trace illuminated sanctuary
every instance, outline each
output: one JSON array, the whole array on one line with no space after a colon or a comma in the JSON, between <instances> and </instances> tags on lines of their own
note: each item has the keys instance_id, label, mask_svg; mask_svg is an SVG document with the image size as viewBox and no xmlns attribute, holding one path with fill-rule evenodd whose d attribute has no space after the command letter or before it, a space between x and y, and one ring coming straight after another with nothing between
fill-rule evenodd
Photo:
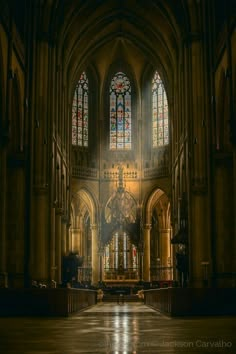
<instances>
[{"instance_id":1,"label":"illuminated sanctuary","mask_svg":"<svg viewBox=\"0 0 236 354\"><path fill-rule=\"evenodd\" d=\"M232 294L236 286L236 101L236 40L235 1L167 0L106 0L102 1L48 0L0 0L0 288L0 298L7 288L13 295L22 290L33 296L32 286L40 285L48 291L52 288L91 290L111 288L128 289L130 295L141 289L146 290L145 301L155 307L153 296L167 289L182 312L183 299L210 298L216 293L220 302L225 294Z\"/></svg>"}]
</instances>

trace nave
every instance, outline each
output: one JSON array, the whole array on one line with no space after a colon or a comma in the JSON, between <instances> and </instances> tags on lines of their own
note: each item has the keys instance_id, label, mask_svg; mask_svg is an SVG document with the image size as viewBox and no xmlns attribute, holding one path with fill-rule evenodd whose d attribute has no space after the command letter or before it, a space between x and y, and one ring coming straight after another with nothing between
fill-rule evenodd
<instances>
[{"instance_id":1,"label":"nave","mask_svg":"<svg viewBox=\"0 0 236 354\"><path fill-rule=\"evenodd\" d=\"M236 340L235 336L236 324L235 317L189 317L169 318L140 303L133 303L120 304L112 303L101 303L67 318L32 318L28 317L20 318L0 318L0 353L9 354L72 354L83 353L92 354L101 353L118 354L161 353L167 354L178 353L206 353L227 353L232 354L236 352Z\"/></svg>"}]
</instances>

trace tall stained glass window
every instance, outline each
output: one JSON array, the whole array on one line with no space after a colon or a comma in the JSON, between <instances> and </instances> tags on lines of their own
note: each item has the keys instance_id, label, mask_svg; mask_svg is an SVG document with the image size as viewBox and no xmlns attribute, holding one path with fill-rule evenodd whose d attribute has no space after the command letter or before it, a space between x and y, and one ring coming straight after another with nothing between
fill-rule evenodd
<instances>
[{"instance_id":1,"label":"tall stained glass window","mask_svg":"<svg viewBox=\"0 0 236 354\"><path fill-rule=\"evenodd\" d=\"M110 88L110 145L110 150L131 150L131 85L129 80L127 76L122 72L117 72L114 76L111 81Z\"/></svg>"},{"instance_id":2,"label":"tall stained glass window","mask_svg":"<svg viewBox=\"0 0 236 354\"><path fill-rule=\"evenodd\" d=\"M72 107L72 145L86 147L88 146L88 79L84 71L81 75L76 87L73 100Z\"/></svg>"},{"instance_id":3,"label":"tall stained glass window","mask_svg":"<svg viewBox=\"0 0 236 354\"><path fill-rule=\"evenodd\" d=\"M168 112L168 105L166 93L163 83L157 71L156 71L153 78L152 83L152 143L153 147L157 147L165 145L169 143Z\"/></svg>"}]
</instances>

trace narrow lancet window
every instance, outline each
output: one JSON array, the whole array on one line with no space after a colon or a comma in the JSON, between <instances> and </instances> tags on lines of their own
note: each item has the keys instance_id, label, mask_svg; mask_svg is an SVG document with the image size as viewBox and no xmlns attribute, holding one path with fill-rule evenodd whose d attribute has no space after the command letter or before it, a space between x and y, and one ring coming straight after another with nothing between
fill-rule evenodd
<instances>
[{"instance_id":1,"label":"narrow lancet window","mask_svg":"<svg viewBox=\"0 0 236 354\"><path fill-rule=\"evenodd\" d=\"M169 126L168 109L168 105L166 93L163 83L157 71L156 71L153 78L152 83L152 144L153 148L163 146L169 144Z\"/></svg>"},{"instance_id":2,"label":"narrow lancet window","mask_svg":"<svg viewBox=\"0 0 236 354\"><path fill-rule=\"evenodd\" d=\"M131 85L129 80L127 76L122 72L117 72L111 80L110 89L110 142L109 144L110 150L131 150Z\"/></svg>"},{"instance_id":3,"label":"narrow lancet window","mask_svg":"<svg viewBox=\"0 0 236 354\"><path fill-rule=\"evenodd\" d=\"M72 106L72 145L77 146L84 147L88 147L88 115L89 111L88 104L88 79L85 72L83 72L80 77L75 90L74 95Z\"/></svg>"}]
</instances>

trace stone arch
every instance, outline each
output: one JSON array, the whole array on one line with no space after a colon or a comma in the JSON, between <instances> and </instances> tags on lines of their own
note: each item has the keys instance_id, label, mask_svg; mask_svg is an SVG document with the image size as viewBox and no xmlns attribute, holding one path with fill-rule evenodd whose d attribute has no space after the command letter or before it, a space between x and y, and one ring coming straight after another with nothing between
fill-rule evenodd
<instances>
[{"instance_id":1,"label":"stone arch","mask_svg":"<svg viewBox=\"0 0 236 354\"><path fill-rule=\"evenodd\" d=\"M76 237L78 238L78 241L74 240L77 245L81 244L81 239L83 236L83 223L85 218L89 215L91 227L98 224L97 216L98 214L97 209L97 205L96 200L92 193L85 188L87 187L82 187L74 194L71 203L71 208L72 212L71 216L71 220L72 230L71 228L72 235L72 239Z\"/></svg>"},{"instance_id":2,"label":"stone arch","mask_svg":"<svg viewBox=\"0 0 236 354\"><path fill-rule=\"evenodd\" d=\"M147 198L144 208L146 212L143 225L144 229L144 252L146 260L146 263L150 264L150 281L169 281L173 279L173 260L171 242L171 211L169 198L165 192L161 188L156 188L151 192Z\"/></svg>"},{"instance_id":3,"label":"stone arch","mask_svg":"<svg viewBox=\"0 0 236 354\"><path fill-rule=\"evenodd\" d=\"M143 209L145 210L145 215L143 215L143 219L144 223L149 224L150 224L151 220L151 214L155 203L161 198L164 193L164 191L163 190L159 188L155 188L150 194L146 196L146 200L144 203Z\"/></svg>"},{"instance_id":4,"label":"stone arch","mask_svg":"<svg viewBox=\"0 0 236 354\"><path fill-rule=\"evenodd\" d=\"M91 220L92 224L96 224L98 222L97 217L98 213L97 212L97 206L96 197L92 194L93 193L86 188L87 187L83 187L78 190L77 195L86 206L91 216Z\"/></svg>"},{"instance_id":5,"label":"stone arch","mask_svg":"<svg viewBox=\"0 0 236 354\"><path fill-rule=\"evenodd\" d=\"M97 266L98 264L98 257L99 235L99 221L98 217L99 213L98 208L98 203L93 193L86 188L86 186L80 186L82 187L75 192L71 204L74 211L73 215L74 219L71 223L76 226L71 230L72 244L75 250L82 256L84 260L82 269L80 269L79 280L82 281L88 280L94 283L98 283L98 276L99 270Z\"/></svg>"}]
</instances>

